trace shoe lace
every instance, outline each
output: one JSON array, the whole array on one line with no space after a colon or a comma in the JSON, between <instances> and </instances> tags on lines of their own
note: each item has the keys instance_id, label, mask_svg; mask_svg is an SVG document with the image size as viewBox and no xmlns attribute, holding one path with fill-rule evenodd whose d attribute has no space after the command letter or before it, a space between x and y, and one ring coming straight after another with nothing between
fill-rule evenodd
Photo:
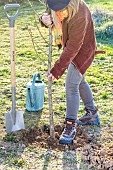
<instances>
[{"instance_id":1,"label":"shoe lace","mask_svg":"<svg viewBox=\"0 0 113 170\"><path fill-rule=\"evenodd\" d=\"M82 117L88 116L92 113L91 112L90 110L85 108L86 114Z\"/></svg>"},{"instance_id":2,"label":"shoe lace","mask_svg":"<svg viewBox=\"0 0 113 170\"><path fill-rule=\"evenodd\" d=\"M70 124L66 124L66 126L64 130L64 133L68 135L71 133L74 126L74 124L68 125Z\"/></svg>"}]
</instances>

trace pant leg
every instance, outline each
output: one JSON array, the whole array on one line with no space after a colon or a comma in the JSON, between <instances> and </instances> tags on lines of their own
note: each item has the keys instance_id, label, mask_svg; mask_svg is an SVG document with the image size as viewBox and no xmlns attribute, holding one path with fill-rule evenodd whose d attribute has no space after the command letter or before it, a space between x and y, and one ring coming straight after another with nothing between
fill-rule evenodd
<instances>
[{"instance_id":1,"label":"pant leg","mask_svg":"<svg viewBox=\"0 0 113 170\"><path fill-rule=\"evenodd\" d=\"M76 120L77 118L78 111L79 109L80 101L79 86L83 78L83 77L77 69L73 64L70 64L69 66L67 75L66 80L66 118L69 119Z\"/></svg>"},{"instance_id":2,"label":"pant leg","mask_svg":"<svg viewBox=\"0 0 113 170\"><path fill-rule=\"evenodd\" d=\"M96 106L95 108L93 97L92 92L89 85L85 79L85 78L84 76L81 82L79 87L80 95L81 98L85 106L85 108L92 110L96 110Z\"/></svg>"}]
</instances>

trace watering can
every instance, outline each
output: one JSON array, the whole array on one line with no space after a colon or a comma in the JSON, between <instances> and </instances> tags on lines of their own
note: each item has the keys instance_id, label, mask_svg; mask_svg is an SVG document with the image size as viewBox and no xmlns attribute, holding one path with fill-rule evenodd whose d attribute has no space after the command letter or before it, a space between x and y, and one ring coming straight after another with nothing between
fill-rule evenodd
<instances>
[{"instance_id":1,"label":"watering can","mask_svg":"<svg viewBox=\"0 0 113 170\"><path fill-rule=\"evenodd\" d=\"M33 78L31 82L27 83L26 96L26 109L29 111L37 111L43 109L44 101L44 83L41 79L40 73L35 73L33 76Z\"/></svg>"}]
</instances>

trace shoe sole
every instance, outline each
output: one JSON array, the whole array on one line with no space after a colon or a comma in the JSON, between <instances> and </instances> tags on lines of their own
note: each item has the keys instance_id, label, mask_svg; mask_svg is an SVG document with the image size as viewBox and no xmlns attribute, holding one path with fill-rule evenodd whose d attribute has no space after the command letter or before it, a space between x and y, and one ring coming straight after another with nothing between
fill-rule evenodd
<instances>
[{"instance_id":1,"label":"shoe sole","mask_svg":"<svg viewBox=\"0 0 113 170\"><path fill-rule=\"evenodd\" d=\"M78 120L77 124L80 125L84 126L85 125L95 125L100 126L100 120L98 116L96 116L96 120L95 121L85 122L84 123Z\"/></svg>"}]
</instances>

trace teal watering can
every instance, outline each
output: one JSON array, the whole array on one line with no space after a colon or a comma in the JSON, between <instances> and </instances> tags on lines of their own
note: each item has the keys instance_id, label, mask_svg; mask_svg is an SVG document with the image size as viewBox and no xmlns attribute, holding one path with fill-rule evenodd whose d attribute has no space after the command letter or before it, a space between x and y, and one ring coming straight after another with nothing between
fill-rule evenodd
<instances>
[{"instance_id":1,"label":"teal watering can","mask_svg":"<svg viewBox=\"0 0 113 170\"><path fill-rule=\"evenodd\" d=\"M43 109L44 101L44 82L42 81L39 73L35 73L33 76L33 78L31 82L27 83L26 96L26 109L29 111L37 111ZM38 77L38 81L37 79Z\"/></svg>"}]
</instances>

